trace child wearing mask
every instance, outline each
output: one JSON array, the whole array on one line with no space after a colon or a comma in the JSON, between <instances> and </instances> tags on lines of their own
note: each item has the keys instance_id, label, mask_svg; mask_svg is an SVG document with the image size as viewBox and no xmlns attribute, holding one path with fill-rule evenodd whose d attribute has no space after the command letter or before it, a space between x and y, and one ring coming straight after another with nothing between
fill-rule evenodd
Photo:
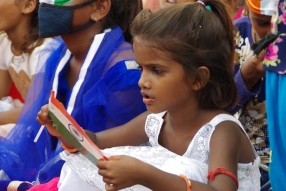
<instances>
[{"instance_id":1,"label":"child wearing mask","mask_svg":"<svg viewBox=\"0 0 286 191\"><path fill-rule=\"evenodd\" d=\"M140 76L140 72L134 60L134 56L130 43L131 37L129 31L129 26L134 17L142 8L141 1L129 0L124 1L118 0L57 0L53 1L41 0L39 7L39 33L41 37L61 36L49 44L49 48L55 51L42 53L38 64L40 68L30 89L23 110L23 114L14 128L0 144L0 159L1 179L10 181L13 186L13 180L27 181L31 182L36 180L38 174L38 182L44 182L59 175L63 161L58 161L58 154L63 150L61 144L45 130L41 133L37 142L33 142L41 126L36 121L37 113L43 105L47 104L51 89L55 91L57 99L61 101L68 111L77 121L81 126L93 132L97 132L121 125L125 123L146 110L141 98L137 82Z\"/></svg>"}]
</instances>

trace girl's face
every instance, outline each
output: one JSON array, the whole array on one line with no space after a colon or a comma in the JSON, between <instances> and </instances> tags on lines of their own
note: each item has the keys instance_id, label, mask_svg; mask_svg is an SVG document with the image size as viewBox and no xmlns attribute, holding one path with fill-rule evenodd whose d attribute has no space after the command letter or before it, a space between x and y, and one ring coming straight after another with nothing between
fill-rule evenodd
<instances>
[{"instance_id":1,"label":"girl's face","mask_svg":"<svg viewBox=\"0 0 286 191\"><path fill-rule=\"evenodd\" d=\"M170 57L163 52L155 48L149 47L146 41L141 41L137 36L134 39L133 47L137 63L139 64L142 71L141 77L138 83L141 88L141 93L143 96L143 101L146 105L148 111L155 113L166 111L177 110L190 104L187 103L193 102L192 96L194 93L190 86L188 86L186 80L184 71L182 65L175 61L170 59Z\"/></svg>"},{"instance_id":2,"label":"girl's face","mask_svg":"<svg viewBox=\"0 0 286 191\"><path fill-rule=\"evenodd\" d=\"M253 28L256 34L257 34L260 39L262 38L270 32L271 28L271 16L262 15L258 14L255 13L250 10L249 11L249 18L251 22Z\"/></svg>"},{"instance_id":3,"label":"girl's face","mask_svg":"<svg viewBox=\"0 0 286 191\"><path fill-rule=\"evenodd\" d=\"M22 13L21 6L23 2L22 1L12 0L0 0L0 31L3 31L8 32L11 30L12 30L16 29L22 18Z\"/></svg>"},{"instance_id":4,"label":"girl's face","mask_svg":"<svg viewBox=\"0 0 286 191\"><path fill-rule=\"evenodd\" d=\"M167 7L165 6L170 6L175 4L184 3L191 2L195 2L195 0L159 0L160 6L162 8Z\"/></svg>"}]
</instances>

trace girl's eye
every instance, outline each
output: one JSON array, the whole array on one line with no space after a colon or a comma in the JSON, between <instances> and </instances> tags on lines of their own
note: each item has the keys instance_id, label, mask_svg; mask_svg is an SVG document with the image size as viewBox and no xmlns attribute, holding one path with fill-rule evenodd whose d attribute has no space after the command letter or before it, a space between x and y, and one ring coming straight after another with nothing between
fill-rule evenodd
<instances>
[{"instance_id":1,"label":"girl's eye","mask_svg":"<svg viewBox=\"0 0 286 191\"><path fill-rule=\"evenodd\" d=\"M137 68L142 71L143 71L143 69L141 65L138 65Z\"/></svg>"},{"instance_id":2,"label":"girl's eye","mask_svg":"<svg viewBox=\"0 0 286 191\"><path fill-rule=\"evenodd\" d=\"M163 71L155 67L152 69L154 73L159 75L163 73Z\"/></svg>"}]
</instances>

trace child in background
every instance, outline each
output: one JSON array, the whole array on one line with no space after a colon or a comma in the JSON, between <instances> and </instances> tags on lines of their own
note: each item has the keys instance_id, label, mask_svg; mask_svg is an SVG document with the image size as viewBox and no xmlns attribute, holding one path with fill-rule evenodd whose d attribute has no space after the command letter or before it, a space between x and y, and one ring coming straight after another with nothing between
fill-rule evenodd
<instances>
[{"instance_id":1,"label":"child in background","mask_svg":"<svg viewBox=\"0 0 286 191\"><path fill-rule=\"evenodd\" d=\"M275 1L264 0L259 3L255 0L246 0L248 16L237 19L234 23L237 29L236 41L235 68L236 73L235 80L241 83L236 83L239 91L241 105L232 111L234 112L241 108L239 115L239 119L243 125L252 143L261 159L261 186L268 182L268 165L270 161L270 154L268 134L268 126L266 110L265 82L266 80L265 75L265 71L262 67L263 60L266 53L264 49L260 54L255 55L251 49L252 44L256 43L270 32L271 19L274 9Z\"/></svg>"},{"instance_id":2,"label":"child in background","mask_svg":"<svg viewBox=\"0 0 286 191\"><path fill-rule=\"evenodd\" d=\"M262 67L262 62L266 51L262 51L259 55L255 55L251 49L251 45L257 42L270 32L270 28L271 16L274 11L274 2L265 0L263 1L269 3L264 5L266 6L254 7L256 0L246 0L249 12L249 16L236 20L234 23L237 29L235 56L235 66L236 74L235 79L237 80L242 79L243 83L237 84L239 91L243 91L246 93L240 93L241 97L243 100L242 111L240 116L240 120L244 126L254 146L261 157L264 164L269 162L269 147L265 103L265 78L265 71Z\"/></svg>"},{"instance_id":3,"label":"child in background","mask_svg":"<svg viewBox=\"0 0 286 191\"><path fill-rule=\"evenodd\" d=\"M267 48L263 67L266 71L266 88L265 92L267 101L266 102L266 108L268 124L270 147L271 151L270 172L270 182L272 187L274 191L285 190L285 186L286 168L285 164L286 146L286 138L285 140L286 130L285 126L286 122L285 113L286 103L285 99L286 95L286 74L286 56L285 52L286 48L286 0L275 0L276 4L275 10L276 10L272 20L272 33L278 35L278 38L272 43Z\"/></svg>"},{"instance_id":4,"label":"child in background","mask_svg":"<svg viewBox=\"0 0 286 191\"><path fill-rule=\"evenodd\" d=\"M242 126L236 118L222 110L236 105L237 92L233 77L233 65L234 47L232 23L223 4L215 0L200 2L174 5L158 11L152 14L147 10L142 11L134 20L131 29L133 36L133 47L137 61L142 71L139 83L143 100L147 107L148 111L154 113L149 115L145 113L126 124L122 126L94 134L88 133L91 138L107 156L118 155L110 157L109 161L97 160L98 172L88 160L79 153L65 156L65 162L58 185L60 190L103 190L114 191L122 189L126 190L183 191L187 190L198 191L204 190L231 191L239 190L258 191L260 187L260 175L258 167L260 160L250 142ZM58 137L69 150L73 149L71 144L64 140L50 123L47 114L47 106L39 112L38 121L45 124L51 134ZM149 141L150 147L137 146ZM41 190L40 186L33 188ZM110 148L116 146L125 146L123 147ZM174 159L173 163L168 159ZM168 167L163 170L163 166ZM93 173L89 169L94 169ZM134 154L137 150L138 155Z\"/></svg>"},{"instance_id":5,"label":"child in background","mask_svg":"<svg viewBox=\"0 0 286 191\"><path fill-rule=\"evenodd\" d=\"M51 41L51 38L44 39L39 37L38 18L38 0L13 0L0 3L0 31L4 31L0 33L0 102L1 106L0 115L0 125L4 125L9 123L16 123L20 114L22 108L22 104L18 104L18 100L14 106L13 101L7 98L12 82L13 82L20 93L23 99L25 99L29 88L34 78L39 55L41 51L47 43ZM5 136L10 129L5 128L0 126L0 136ZM11 124L11 128L15 124Z\"/></svg>"},{"instance_id":6,"label":"child in background","mask_svg":"<svg viewBox=\"0 0 286 191\"><path fill-rule=\"evenodd\" d=\"M140 75L130 43L129 25L142 8L141 0L127 0L123 2L119 0L65 0L57 1L41 0L39 7L39 29L40 36L46 37L62 35L50 43L48 48L52 48L52 52L43 52L38 64L39 70L31 87L23 108L23 115L10 133L0 144L0 179L28 181L35 181L37 176L39 182L49 181L52 177L59 176L62 163L57 160L58 154L63 150L57 139L52 137L45 129L35 144L34 140L41 126L36 121L37 113L43 105L47 104L51 90L55 91L57 99L61 101L71 115L83 127L93 132L97 132L124 124L147 109L142 102L138 84Z\"/></svg>"}]
</instances>

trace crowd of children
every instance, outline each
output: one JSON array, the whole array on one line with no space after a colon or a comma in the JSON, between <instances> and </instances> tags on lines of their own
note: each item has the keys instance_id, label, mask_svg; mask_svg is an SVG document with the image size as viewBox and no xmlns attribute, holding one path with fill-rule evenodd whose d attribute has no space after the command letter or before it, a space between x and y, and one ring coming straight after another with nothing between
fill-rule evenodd
<instances>
[{"instance_id":1,"label":"crowd of children","mask_svg":"<svg viewBox=\"0 0 286 191\"><path fill-rule=\"evenodd\" d=\"M284 97L285 56L283 52L285 40L286 2L282 0L177 0L38 0L16 0L0 3L0 63L1 82L0 99L7 96L13 82L25 101L24 106L0 113L0 136L0 191L13 189L34 191L43 190L139 190L167 190L271 191L283 190L283 179L286 175L282 159L286 151L283 109L285 104ZM92 163L56 130L47 110L51 89L70 114L108 158ZM46 127L40 134L41 125Z\"/></svg>"}]
</instances>

